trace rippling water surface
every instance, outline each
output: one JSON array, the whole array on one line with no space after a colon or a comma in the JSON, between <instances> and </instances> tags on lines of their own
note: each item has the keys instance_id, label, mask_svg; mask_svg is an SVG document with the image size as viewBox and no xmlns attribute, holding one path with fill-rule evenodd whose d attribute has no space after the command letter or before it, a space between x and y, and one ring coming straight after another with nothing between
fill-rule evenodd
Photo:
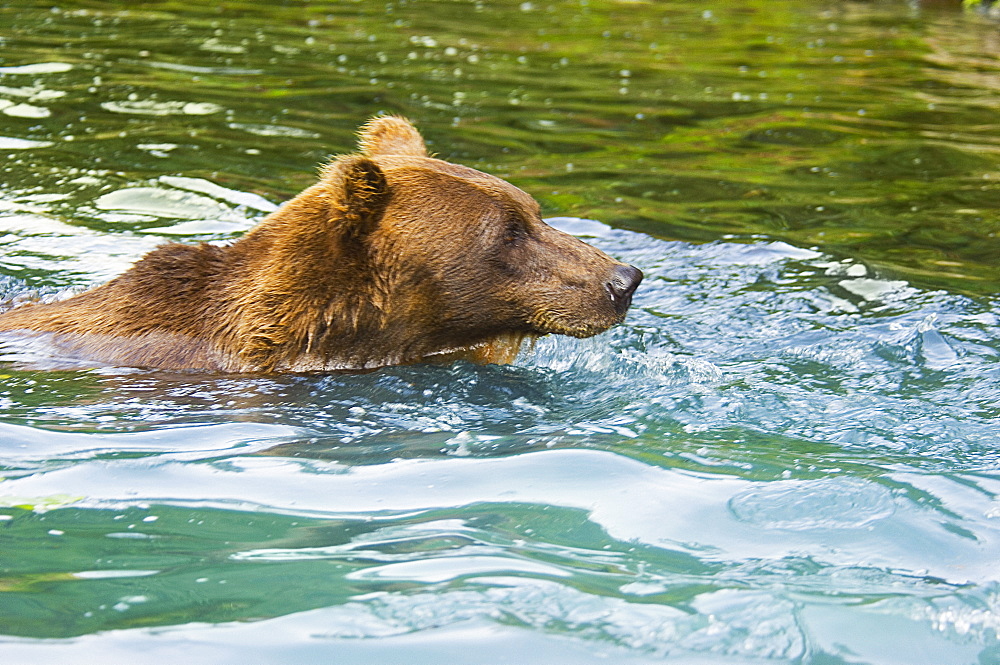
<instances>
[{"instance_id":1,"label":"rippling water surface","mask_svg":"<svg viewBox=\"0 0 1000 665\"><path fill-rule=\"evenodd\" d=\"M922 3L438 2L183 5L0 2L0 296L9 301L59 297L117 274L159 242L233 239L305 184L328 154L351 151L355 126L379 110L414 118L440 155L506 177L541 199L550 221L647 273L627 323L593 340L543 338L513 366L404 367L356 376L247 376L175 373L58 363L29 346L7 344L0 359L0 649L4 662L380 663L1000 663L1000 304L998 290L998 25L987 16Z\"/></svg>"}]
</instances>

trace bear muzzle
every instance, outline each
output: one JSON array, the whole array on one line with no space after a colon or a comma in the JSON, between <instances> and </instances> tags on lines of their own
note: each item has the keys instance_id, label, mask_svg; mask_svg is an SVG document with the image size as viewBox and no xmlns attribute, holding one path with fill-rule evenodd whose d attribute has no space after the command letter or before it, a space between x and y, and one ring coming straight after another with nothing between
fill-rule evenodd
<instances>
[{"instance_id":1,"label":"bear muzzle","mask_svg":"<svg viewBox=\"0 0 1000 665\"><path fill-rule=\"evenodd\" d=\"M643 278L643 273L633 266L624 264L615 267L611 278L606 282L605 286L616 312L623 318L631 304L633 295Z\"/></svg>"}]
</instances>

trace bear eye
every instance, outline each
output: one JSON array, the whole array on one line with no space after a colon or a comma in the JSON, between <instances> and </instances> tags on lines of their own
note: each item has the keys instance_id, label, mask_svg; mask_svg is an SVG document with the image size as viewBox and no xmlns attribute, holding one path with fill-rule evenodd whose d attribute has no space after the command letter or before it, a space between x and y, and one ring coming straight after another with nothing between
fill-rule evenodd
<instances>
[{"instance_id":1,"label":"bear eye","mask_svg":"<svg viewBox=\"0 0 1000 665\"><path fill-rule=\"evenodd\" d=\"M528 236L523 222L519 217L511 215L507 220L504 231L503 238L504 244L511 246L518 244Z\"/></svg>"}]
</instances>

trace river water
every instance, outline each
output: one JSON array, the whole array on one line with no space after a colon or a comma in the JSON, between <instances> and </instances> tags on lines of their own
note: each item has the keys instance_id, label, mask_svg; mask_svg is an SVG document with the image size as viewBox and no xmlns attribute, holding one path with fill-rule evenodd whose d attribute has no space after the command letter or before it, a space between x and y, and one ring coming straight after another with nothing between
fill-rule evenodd
<instances>
[{"instance_id":1,"label":"river water","mask_svg":"<svg viewBox=\"0 0 1000 665\"><path fill-rule=\"evenodd\" d=\"M537 197L550 221L646 273L627 323L588 341L544 337L512 366L403 367L354 376L233 376L52 363L29 348L7 347L0 359L0 656L4 662L383 663L1000 664L1000 214L1000 23L945 2L615 2L611 0L142 3L91 2L0 2L0 297L8 301L60 297L109 278L163 241L223 241L237 236L313 179L317 163L353 149L354 128L378 111L413 119L439 156L505 177Z\"/></svg>"}]
</instances>

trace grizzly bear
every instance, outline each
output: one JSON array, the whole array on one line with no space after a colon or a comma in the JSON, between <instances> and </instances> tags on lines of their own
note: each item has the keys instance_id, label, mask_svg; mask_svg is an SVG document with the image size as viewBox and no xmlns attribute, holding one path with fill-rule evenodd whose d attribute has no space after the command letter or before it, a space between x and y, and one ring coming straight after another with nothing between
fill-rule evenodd
<instances>
[{"instance_id":1,"label":"grizzly bear","mask_svg":"<svg viewBox=\"0 0 1000 665\"><path fill-rule=\"evenodd\" d=\"M391 365L464 359L480 363L512 362L524 340L551 333L582 337L595 335L622 321L643 273L542 222L538 204L525 192L494 176L430 157L421 136L409 122L399 117L378 117L361 128L359 154L338 157L322 169L319 180L272 213L240 239L228 245L170 243L152 251L116 279L63 301L24 305L0 314L0 330L41 337L61 357L138 367L246 372L291 372L359 370Z\"/></svg>"}]
</instances>

